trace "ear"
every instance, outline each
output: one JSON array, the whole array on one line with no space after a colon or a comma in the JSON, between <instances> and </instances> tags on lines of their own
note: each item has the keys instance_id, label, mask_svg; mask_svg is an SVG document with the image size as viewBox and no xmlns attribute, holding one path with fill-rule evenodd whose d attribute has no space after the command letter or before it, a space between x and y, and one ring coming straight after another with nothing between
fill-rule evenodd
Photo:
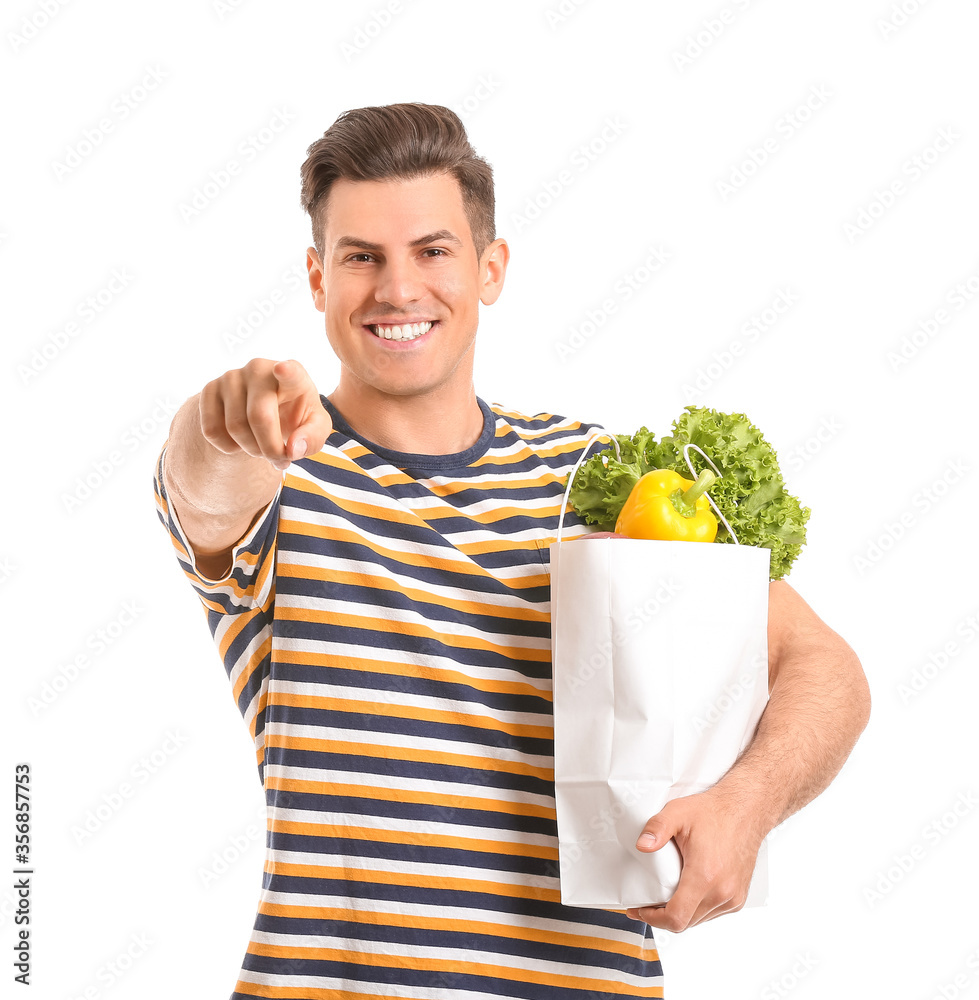
<instances>
[{"instance_id":1,"label":"ear","mask_svg":"<svg viewBox=\"0 0 979 1000\"><path fill-rule=\"evenodd\" d=\"M500 295L503 287L507 265L509 260L509 247L504 239L498 238L486 247L480 260L480 300L485 306L494 303Z\"/></svg>"},{"instance_id":2,"label":"ear","mask_svg":"<svg viewBox=\"0 0 979 1000\"><path fill-rule=\"evenodd\" d=\"M307 247L307 267L309 284L315 308L321 312L325 312L325 294L323 266L315 247Z\"/></svg>"}]
</instances>

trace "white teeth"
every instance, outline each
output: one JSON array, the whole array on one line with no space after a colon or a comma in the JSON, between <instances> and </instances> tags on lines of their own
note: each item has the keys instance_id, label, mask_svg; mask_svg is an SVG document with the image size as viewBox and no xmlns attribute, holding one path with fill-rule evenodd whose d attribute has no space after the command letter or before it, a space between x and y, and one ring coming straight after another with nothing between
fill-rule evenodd
<instances>
[{"instance_id":1,"label":"white teeth","mask_svg":"<svg viewBox=\"0 0 979 1000\"><path fill-rule=\"evenodd\" d=\"M382 326L374 325L370 327L375 335L385 339L403 341L415 339L430 330L433 324L429 321L415 324L407 324L403 326Z\"/></svg>"}]
</instances>

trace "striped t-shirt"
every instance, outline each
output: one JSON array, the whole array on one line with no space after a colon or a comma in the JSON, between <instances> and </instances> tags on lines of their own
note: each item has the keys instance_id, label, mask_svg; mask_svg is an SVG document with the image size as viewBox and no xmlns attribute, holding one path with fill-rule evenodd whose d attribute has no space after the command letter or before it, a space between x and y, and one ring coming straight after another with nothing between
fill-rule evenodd
<instances>
[{"instance_id":1,"label":"striped t-shirt","mask_svg":"<svg viewBox=\"0 0 979 1000\"><path fill-rule=\"evenodd\" d=\"M157 464L158 506L185 572L202 600L240 711L253 737L268 813L265 871L255 924L232 998L479 1000L572 1000L662 996L662 971L650 928L620 912L564 906L560 899L553 773L548 545L555 539L565 479L596 426L549 414L526 416L478 400L485 422L476 444L459 454L430 456L394 452L360 438L324 396L335 427L321 453L291 464L277 495L233 552L233 569L220 581L201 576L166 496ZM571 510L565 516L569 540L590 531Z\"/></svg>"}]
</instances>

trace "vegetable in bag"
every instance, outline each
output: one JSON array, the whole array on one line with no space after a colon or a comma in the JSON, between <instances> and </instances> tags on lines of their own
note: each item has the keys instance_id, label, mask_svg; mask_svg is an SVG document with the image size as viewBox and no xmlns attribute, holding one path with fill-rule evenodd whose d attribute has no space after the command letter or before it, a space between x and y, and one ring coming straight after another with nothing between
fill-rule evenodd
<instances>
[{"instance_id":1,"label":"vegetable in bag","mask_svg":"<svg viewBox=\"0 0 979 1000\"><path fill-rule=\"evenodd\" d=\"M775 451L743 413L730 414L691 405L673 423L672 434L659 440L644 426L632 436L616 435L620 458L610 446L585 461L579 468L569 494L569 504L587 523L634 537L659 538L664 534L633 534L633 531L660 531L674 539L681 536L684 527L671 513L684 522L699 517L705 495L692 493L695 483L683 478L689 471L683 448L690 444L707 455L721 473L713 482L701 473L696 481L706 489L740 543L771 549L770 578L777 581L787 574L806 541L806 527L811 511L785 489ZM656 499L656 513L642 500L660 488L661 480L644 478L656 470L669 470L680 475L680 482L673 481L665 498L668 508ZM735 539L723 524L716 526L715 542L734 543ZM691 464L706 464L691 447L689 451ZM631 495L637 486L643 487L634 501Z\"/></svg>"}]
</instances>

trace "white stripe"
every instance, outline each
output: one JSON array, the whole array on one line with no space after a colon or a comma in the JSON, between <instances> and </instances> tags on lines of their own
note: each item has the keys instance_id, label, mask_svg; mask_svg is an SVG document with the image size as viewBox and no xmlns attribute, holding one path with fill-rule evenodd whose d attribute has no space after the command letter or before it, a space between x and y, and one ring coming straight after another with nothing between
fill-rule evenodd
<instances>
[{"instance_id":1,"label":"white stripe","mask_svg":"<svg viewBox=\"0 0 979 1000\"><path fill-rule=\"evenodd\" d=\"M414 885L437 886L441 879L458 879L477 884L469 891L482 892L510 898L505 887L536 888L557 894L559 890L558 876L533 875L497 869L403 861L380 857L361 858L327 853L290 851L269 847L269 859L275 867L288 864L317 868L340 868L346 881L376 881L370 877L377 873L412 877ZM303 877L324 878L315 873Z\"/></svg>"},{"instance_id":2,"label":"white stripe","mask_svg":"<svg viewBox=\"0 0 979 1000\"><path fill-rule=\"evenodd\" d=\"M355 938L329 937L320 938L321 945L307 945L308 938L303 938L303 946L298 946L295 935L255 931L252 939L259 943L288 948L298 954L302 947L319 947L335 950L349 951L367 958L374 955L412 958L422 961L441 961L455 963L461 966L459 973L495 977L494 966L532 974L525 981L534 982L533 974L540 974L608 982L614 975L614 980L630 987L648 987L652 984L648 978L635 976L622 972L613 972L603 967L576 965L544 960L539 956L526 957L507 953L481 953L465 948L407 945L385 940L372 941Z\"/></svg>"},{"instance_id":3,"label":"white stripe","mask_svg":"<svg viewBox=\"0 0 979 1000\"><path fill-rule=\"evenodd\" d=\"M291 822L328 827L327 836L346 837L346 828L362 828L404 833L409 837L403 843L418 844L418 835L482 841L499 844L501 848L508 844L521 844L557 850L557 838L551 835L528 833L497 828L477 827L461 824L405 819L399 817L363 815L283 808L276 808L272 826L279 822ZM500 853L515 857L525 857L502 850L495 852L461 846L457 848L450 846L446 849L470 850L477 854ZM531 854L529 857L542 859L541 855Z\"/></svg>"},{"instance_id":4,"label":"white stripe","mask_svg":"<svg viewBox=\"0 0 979 1000\"><path fill-rule=\"evenodd\" d=\"M415 736L411 734L392 733L364 730L358 733L358 742L397 749L427 751L443 754L457 754L470 758L482 759L491 764L500 761L518 762L547 771L553 770L553 755L532 755L508 748L473 744L454 740ZM276 737L291 736L298 738L325 739L338 737L344 742L351 742L346 730L341 735L317 725L282 724L277 722L271 722L266 725L267 741L274 744Z\"/></svg>"},{"instance_id":5,"label":"white stripe","mask_svg":"<svg viewBox=\"0 0 979 1000\"><path fill-rule=\"evenodd\" d=\"M383 658L382 662L417 667L422 666L461 677L463 684L466 678L524 686L549 695L553 684L549 675L538 679L513 668L475 665L432 653L420 653L391 649L380 649L351 644L313 639L283 638L277 644L277 660L288 661L290 652L299 652L316 656L316 662L329 667L334 659L345 661L338 666L356 668L356 662ZM376 670L373 663L364 663L363 669L371 674ZM545 661L536 661L544 668L549 667ZM385 695L385 690L376 689L377 695ZM535 691L528 691L532 697Z\"/></svg>"},{"instance_id":6,"label":"white stripe","mask_svg":"<svg viewBox=\"0 0 979 1000\"><path fill-rule=\"evenodd\" d=\"M553 719L550 711L538 713L510 712L494 709L481 703L422 695L410 691L382 690L317 683L310 683L273 679L270 689L271 698L286 694L296 697L312 697L330 700L330 709L343 710L343 702L372 702L400 706L409 710L407 718L415 719L410 713L412 709L422 709L442 713L452 713L482 720L489 720L509 726L542 727L552 727ZM466 725L466 719L452 720L452 725ZM365 718L365 726L371 725L369 719ZM350 729L344 728L343 732L348 733Z\"/></svg>"},{"instance_id":7,"label":"white stripe","mask_svg":"<svg viewBox=\"0 0 979 1000\"><path fill-rule=\"evenodd\" d=\"M558 920L530 914L408 902L396 900L355 898L311 893L293 893L268 890L262 894L262 901L283 906L306 906L327 909L349 909L378 914L394 914L422 919L444 919L448 917L459 922L482 922L517 928L531 927L549 933L602 939L628 946L640 945L643 937L642 924L635 921L633 930L625 930L571 920ZM309 935L303 941L317 941L317 936Z\"/></svg>"}]
</instances>

